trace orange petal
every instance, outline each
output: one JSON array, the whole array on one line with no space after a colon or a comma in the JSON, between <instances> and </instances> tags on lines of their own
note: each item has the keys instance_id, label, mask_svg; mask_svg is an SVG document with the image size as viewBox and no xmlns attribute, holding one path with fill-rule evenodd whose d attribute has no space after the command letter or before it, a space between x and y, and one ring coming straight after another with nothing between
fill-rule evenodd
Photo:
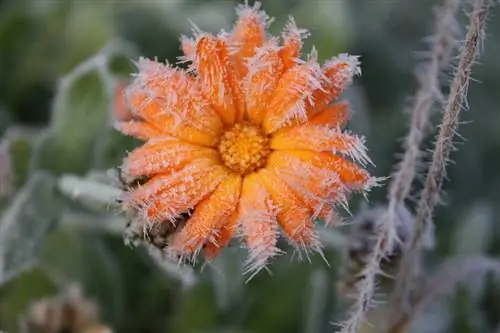
<instances>
[{"instance_id":1,"label":"orange petal","mask_svg":"<svg viewBox=\"0 0 500 333\"><path fill-rule=\"evenodd\" d=\"M322 89L316 90L313 94L312 100L307 105L307 111L310 116L312 116L321 111L332 101L339 97L340 93L352 82L354 76L360 74L359 62L358 57L345 54L342 54L325 63L325 64L322 68L323 73L322 84Z\"/></svg>"},{"instance_id":2,"label":"orange petal","mask_svg":"<svg viewBox=\"0 0 500 333\"><path fill-rule=\"evenodd\" d=\"M366 189L373 185L373 181L367 171L366 171L354 163L347 160L346 159L330 153L320 153L309 151L303 151L296 150L292 151L286 151L286 153L298 158L305 162L309 163L315 167L329 169L337 173L343 183L351 189L361 190Z\"/></svg>"},{"instance_id":3,"label":"orange petal","mask_svg":"<svg viewBox=\"0 0 500 333\"><path fill-rule=\"evenodd\" d=\"M233 236L234 231L236 227L239 216L238 208L226 221L216 234L209 239L205 245L204 250L205 257L209 260L213 260L220 252L224 248L228 245Z\"/></svg>"},{"instance_id":4,"label":"orange petal","mask_svg":"<svg viewBox=\"0 0 500 333\"><path fill-rule=\"evenodd\" d=\"M269 193L274 203L276 203L279 209L278 217L278 221L288 239L295 245L299 247L310 247L319 248L319 241L311 216L311 212L293 193L288 186L271 172L265 169L261 169L258 173L260 181L262 182Z\"/></svg>"},{"instance_id":5,"label":"orange petal","mask_svg":"<svg viewBox=\"0 0 500 333\"><path fill-rule=\"evenodd\" d=\"M300 54L303 44L303 40L308 37L309 33L307 29L299 29L296 25L295 21L291 16L283 32L283 40L284 38L283 46L280 51L280 56L284 63L284 69L286 70L294 66L299 58Z\"/></svg>"},{"instance_id":6,"label":"orange petal","mask_svg":"<svg viewBox=\"0 0 500 333\"><path fill-rule=\"evenodd\" d=\"M212 192L215 188L227 175L227 172L223 166L213 165L212 161L204 159L197 159L180 170L167 174L162 174L152 177L147 183L128 193L124 201L124 207L134 207L143 212L144 218L147 220L159 221L167 219L175 219L176 215L182 213L195 206L199 201Z\"/></svg>"},{"instance_id":7,"label":"orange petal","mask_svg":"<svg viewBox=\"0 0 500 333\"><path fill-rule=\"evenodd\" d=\"M211 159L217 163L219 154L212 149L184 142L172 137L164 137L162 138L150 141L142 146L135 149L128 155L123 164L122 169L126 177L148 176L160 173L165 173L176 169L198 158L206 158Z\"/></svg>"},{"instance_id":8,"label":"orange petal","mask_svg":"<svg viewBox=\"0 0 500 333\"><path fill-rule=\"evenodd\" d=\"M207 145L213 145L222 131L222 123L220 118L210 106L208 101L203 98L199 87L195 79L185 72L157 62L142 59L138 62L139 72L133 82L127 89L127 100L131 108L137 115L168 133L190 142Z\"/></svg>"},{"instance_id":9,"label":"orange petal","mask_svg":"<svg viewBox=\"0 0 500 333\"><path fill-rule=\"evenodd\" d=\"M142 185L128 192L124 200L124 206L127 207L138 206L143 205L152 200L152 198L157 197L172 187L183 183L185 179L192 180L199 176L204 172L210 171L219 166L218 163L210 159L197 159L184 166L179 170L170 170L168 172L155 175Z\"/></svg>"},{"instance_id":10,"label":"orange petal","mask_svg":"<svg viewBox=\"0 0 500 333\"><path fill-rule=\"evenodd\" d=\"M249 250L249 256L244 265L244 271L251 274L253 276L266 266L270 258L280 253L280 251L276 246L278 234L278 226L276 221L277 207L273 207L270 194L259 180L259 175L254 173L245 177L242 188L242 194L239 209L239 221L246 246Z\"/></svg>"},{"instance_id":11,"label":"orange petal","mask_svg":"<svg viewBox=\"0 0 500 333\"><path fill-rule=\"evenodd\" d=\"M313 91L320 88L320 71L318 67L314 55L309 62L296 65L282 75L278 83L275 93L268 106L268 110L264 118L263 127L266 133L271 133L284 126L290 124L292 119L298 119L303 121L307 121L306 106L306 102L311 96Z\"/></svg>"},{"instance_id":12,"label":"orange petal","mask_svg":"<svg viewBox=\"0 0 500 333\"><path fill-rule=\"evenodd\" d=\"M154 101L145 102L141 108L151 115L147 117L148 123L153 124L155 127L160 128L163 135L167 134L175 136L190 143L208 146L214 146L218 141L217 136L206 131L196 128L192 126L193 122L187 122L188 117L184 117L177 114L167 113L161 103Z\"/></svg>"},{"instance_id":13,"label":"orange petal","mask_svg":"<svg viewBox=\"0 0 500 333\"><path fill-rule=\"evenodd\" d=\"M155 126L145 122L139 121L129 121L125 122L119 122L115 123L115 129L123 134L131 136L145 141L153 138L162 136L166 134L166 133Z\"/></svg>"},{"instance_id":14,"label":"orange petal","mask_svg":"<svg viewBox=\"0 0 500 333\"><path fill-rule=\"evenodd\" d=\"M279 80L283 72L283 62L278 53L279 48L275 39L271 39L262 47L258 49L257 53L253 57L249 59L249 65L250 71L246 83L246 105L247 116L250 121L257 125L261 123L268 108L268 104L274 93Z\"/></svg>"},{"instance_id":15,"label":"orange petal","mask_svg":"<svg viewBox=\"0 0 500 333\"><path fill-rule=\"evenodd\" d=\"M146 204L142 212L142 218L148 221L156 222L165 221L169 221L174 222L180 215L195 207L199 202L212 193L217 186L228 174L219 171L219 173L211 173L204 178L200 178L197 182L191 185L179 184L171 188L166 192L157 197L153 198L152 202Z\"/></svg>"},{"instance_id":16,"label":"orange petal","mask_svg":"<svg viewBox=\"0 0 500 333\"><path fill-rule=\"evenodd\" d=\"M206 98L209 100L213 107L221 116L224 122L229 125L234 124L237 116L240 112L237 108L240 103L235 103L234 91L235 89L237 94L241 94L232 70L232 66L227 44L224 39L208 35L201 35L197 37L196 46L196 57L194 63L196 69Z\"/></svg>"},{"instance_id":17,"label":"orange petal","mask_svg":"<svg viewBox=\"0 0 500 333\"><path fill-rule=\"evenodd\" d=\"M237 75L235 68L235 64L233 60L231 60L230 65L231 70L229 78L232 89L234 100L236 112L235 117L235 122L239 122L243 121L246 112L246 108L245 95L243 87L243 82Z\"/></svg>"},{"instance_id":18,"label":"orange petal","mask_svg":"<svg viewBox=\"0 0 500 333\"><path fill-rule=\"evenodd\" d=\"M325 125L331 128L343 128L347 123L349 119L349 104L345 102L341 102L328 107L313 117L309 122L309 124L316 125Z\"/></svg>"},{"instance_id":19,"label":"orange petal","mask_svg":"<svg viewBox=\"0 0 500 333\"><path fill-rule=\"evenodd\" d=\"M253 7L246 5L239 5L237 8L238 19L229 38L230 44L237 49L232 55L238 75L240 79L244 78L248 73L248 69L246 63L246 59L253 56L255 53L257 48L263 45L265 40L265 31L268 24L269 17L262 11L260 11L260 3L256 2Z\"/></svg>"},{"instance_id":20,"label":"orange petal","mask_svg":"<svg viewBox=\"0 0 500 333\"><path fill-rule=\"evenodd\" d=\"M330 152L343 154L361 163L365 163L370 162L364 143L364 138L353 135L336 128L330 128L324 125L315 125L307 124L284 129L274 134L269 142L272 149L283 150L309 150L319 152Z\"/></svg>"},{"instance_id":21,"label":"orange petal","mask_svg":"<svg viewBox=\"0 0 500 333\"><path fill-rule=\"evenodd\" d=\"M241 176L233 174L220 183L213 193L197 205L192 216L184 227L180 231L173 235L169 248L171 252L185 255L190 255L199 250L209 237L217 232L236 209L240 196L242 179Z\"/></svg>"},{"instance_id":22,"label":"orange petal","mask_svg":"<svg viewBox=\"0 0 500 333\"><path fill-rule=\"evenodd\" d=\"M346 200L345 193L346 189L335 171L325 168L320 168L302 160L285 151L275 151L268 157L268 169L272 170L273 174L287 184L297 197L309 207L314 213L314 217L318 216L324 219L330 212L329 207L337 203L344 203Z\"/></svg>"}]
</instances>

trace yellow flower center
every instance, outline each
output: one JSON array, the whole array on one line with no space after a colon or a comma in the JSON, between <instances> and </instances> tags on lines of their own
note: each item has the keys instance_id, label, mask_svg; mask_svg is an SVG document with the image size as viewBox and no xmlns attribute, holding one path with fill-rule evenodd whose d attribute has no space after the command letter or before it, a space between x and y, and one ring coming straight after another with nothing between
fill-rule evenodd
<instances>
[{"instance_id":1,"label":"yellow flower center","mask_svg":"<svg viewBox=\"0 0 500 333\"><path fill-rule=\"evenodd\" d=\"M242 174L247 174L265 166L267 158L270 152L269 140L267 136L257 127L248 123L238 123L222 135L218 146L218 150L225 165L234 172Z\"/></svg>"}]
</instances>

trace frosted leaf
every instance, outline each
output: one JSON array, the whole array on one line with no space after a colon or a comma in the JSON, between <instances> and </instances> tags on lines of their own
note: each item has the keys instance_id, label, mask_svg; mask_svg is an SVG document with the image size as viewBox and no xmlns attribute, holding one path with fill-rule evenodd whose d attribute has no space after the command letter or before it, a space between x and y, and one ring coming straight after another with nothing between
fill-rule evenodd
<instances>
[{"instance_id":1,"label":"frosted leaf","mask_svg":"<svg viewBox=\"0 0 500 333\"><path fill-rule=\"evenodd\" d=\"M55 195L55 183L53 178L47 174L39 172L33 175L28 182L18 193L10 205L5 211L0 221L0 285L4 284L18 275L31 268L37 263L39 254L49 233L53 227L55 223L59 209L58 201Z\"/></svg>"},{"instance_id":2,"label":"frosted leaf","mask_svg":"<svg viewBox=\"0 0 500 333\"><path fill-rule=\"evenodd\" d=\"M96 165L101 166L105 164L111 139L110 129L112 121L113 95L115 81L109 68L109 64L113 56L130 52L125 50L126 46L118 40L113 40L97 53L79 64L59 80L53 102L50 126L48 135L42 144L42 152L36 162L38 166L56 173L83 173L88 168Z\"/></svg>"},{"instance_id":3,"label":"frosted leaf","mask_svg":"<svg viewBox=\"0 0 500 333\"><path fill-rule=\"evenodd\" d=\"M5 170L6 165L2 163L6 162L3 158L7 157L7 161L10 165L11 179L12 190L18 189L25 184L29 176L32 166L32 157L37 147L37 141L43 131L38 129L21 126L12 126L5 131L3 140L0 144L0 181L1 183L2 173L9 170ZM0 182L0 198L2 191Z\"/></svg>"},{"instance_id":4,"label":"frosted leaf","mask_svg":"<svg viewBox=\"0 0 500 333\"><path fill-rule=\"evenodd\" d=\"M60 192L75 201L77 201L90 209L100 211L112 208L112 205L115 204L117 199L122 195L122 191L115 186L91 179L69 175L64 175L58 181L57 186Z\"/></svg>"}]
</instances>

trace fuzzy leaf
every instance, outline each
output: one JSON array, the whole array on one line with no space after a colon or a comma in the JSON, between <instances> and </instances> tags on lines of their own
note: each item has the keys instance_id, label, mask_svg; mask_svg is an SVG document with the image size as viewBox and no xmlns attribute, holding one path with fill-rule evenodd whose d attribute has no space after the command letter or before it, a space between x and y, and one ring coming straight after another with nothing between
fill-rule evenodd
<instances>
[{"instance_id":1,"label":"fuzzy leaf","mask_svg":"<svg viewBox=\"0 0 500 333\"><path fill-rule=\"evenodd\" d=\"M73 200L78 202L91 209L103 212L110 208L115 201L122 193L120 189L110 185L90 179L82 178L69 175L63 175L58 181L57 186L61 193Z\"/></svg>"},{"instance_id":2,"label":"fuzzy leaf","mask_svg":"<svg viewBox=\"0 0 500 333\"><path fill-rule=\"evenodd\" d=\"M99 144L99 138L109 126L108 111L108 101L104 85L97 71L91 69L89 73L70 75L63 79L56 96L50 133L43 143L39 167L59 174L65 172L82 173L92 165L92 153L95 145Z\"/></svg>"},{"instance_id":3,"label":"fuzzy leaf","mask_svg":"<svg viewBox=\"0 0 500 333\"><path fill-rule=\"evenodd\" d=\"M53 227L59 210L58 206L59 202L55 193L55 183L52 177L44 173L37 173L32 176L28 182L19 192L11 204L4 213L0 221L0 286L25 271L31 268L37 263L39 254L49 233Z\"/></svg>"}]
</instances>

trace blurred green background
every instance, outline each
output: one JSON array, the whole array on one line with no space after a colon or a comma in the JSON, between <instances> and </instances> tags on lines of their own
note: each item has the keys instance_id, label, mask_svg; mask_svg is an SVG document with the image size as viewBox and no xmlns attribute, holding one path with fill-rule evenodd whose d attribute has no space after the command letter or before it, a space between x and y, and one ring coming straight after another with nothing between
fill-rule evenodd
<instances>
[{"instance_id":1,"label":"blurred green background","mask_svg":"<svg viewBox=\"0 0 500 333\"><path fill-rule=\"evenodd\" d=\"M124 246L122 237L113 226L123 222L117 212L91 197L74 201L74 189L81 184L98 193L106 170L119 164L123 155L138 143L117 133L112 128L115 86L135 70L131 61L141 56L174 62L180 54L178 39L181 33L190 34L189 19L206 31L230 30L236 17L234 8L238 1L166 0L0 0L0 257L0 331L17 332L19 319L34 300L57 293L71 282L79 283L86 294L99 304L104 321L116 332L222 332L303 333L332 332L336 329L331 323L344 317L348 309L337 288L343 277L344 255L349 249L349 227L325 232L326 254L329 266L316 254L311 263L291 261L291 256L283 256L272 264L272 275L263 272L247 284L240 273L242 254L238 248L230 248L210 267L179 272L141 250ZM413 72L427 46L424 39L433 33L433 6L442 3L436 0L290 0L286 1L264 1L263 8L275 19L269 31L278 35L291 14L299 25L312 31L305 45L306 52L315 44L321 61L342 52L361 55L362 75L343 96L351 101L354 113L349 129L366 136L371 158L377 166L372 172L376 176L388 176L400 151L400 142L407 130L408 111L417 83ZM500 251L500 142L500 11L498 5L492 13L480 63L475 66L469 97L470 110L462 113L461 135L466 139L457 139L457 151L453 153L443 198L446 204L436 210L436 247L426 262L429 268L454 255L498 255ZM500 322L500 290L488 279L468 280L455 295L429 306L414 322L413 332L493 332ZM387 188L381 187L370 193L370 204L384 203ZM430 148L435 131L430 128L426 145ZM358 198L352 202L352 212L359 212L360 206ZM451 76L443 73L442 82L445 91ZM437 109L433 117L434 125L440 119ZM459 15L460 22L466 22L466 15ZM421 181L413 189L417 195Z\"/></svg>"}]
</instances>

